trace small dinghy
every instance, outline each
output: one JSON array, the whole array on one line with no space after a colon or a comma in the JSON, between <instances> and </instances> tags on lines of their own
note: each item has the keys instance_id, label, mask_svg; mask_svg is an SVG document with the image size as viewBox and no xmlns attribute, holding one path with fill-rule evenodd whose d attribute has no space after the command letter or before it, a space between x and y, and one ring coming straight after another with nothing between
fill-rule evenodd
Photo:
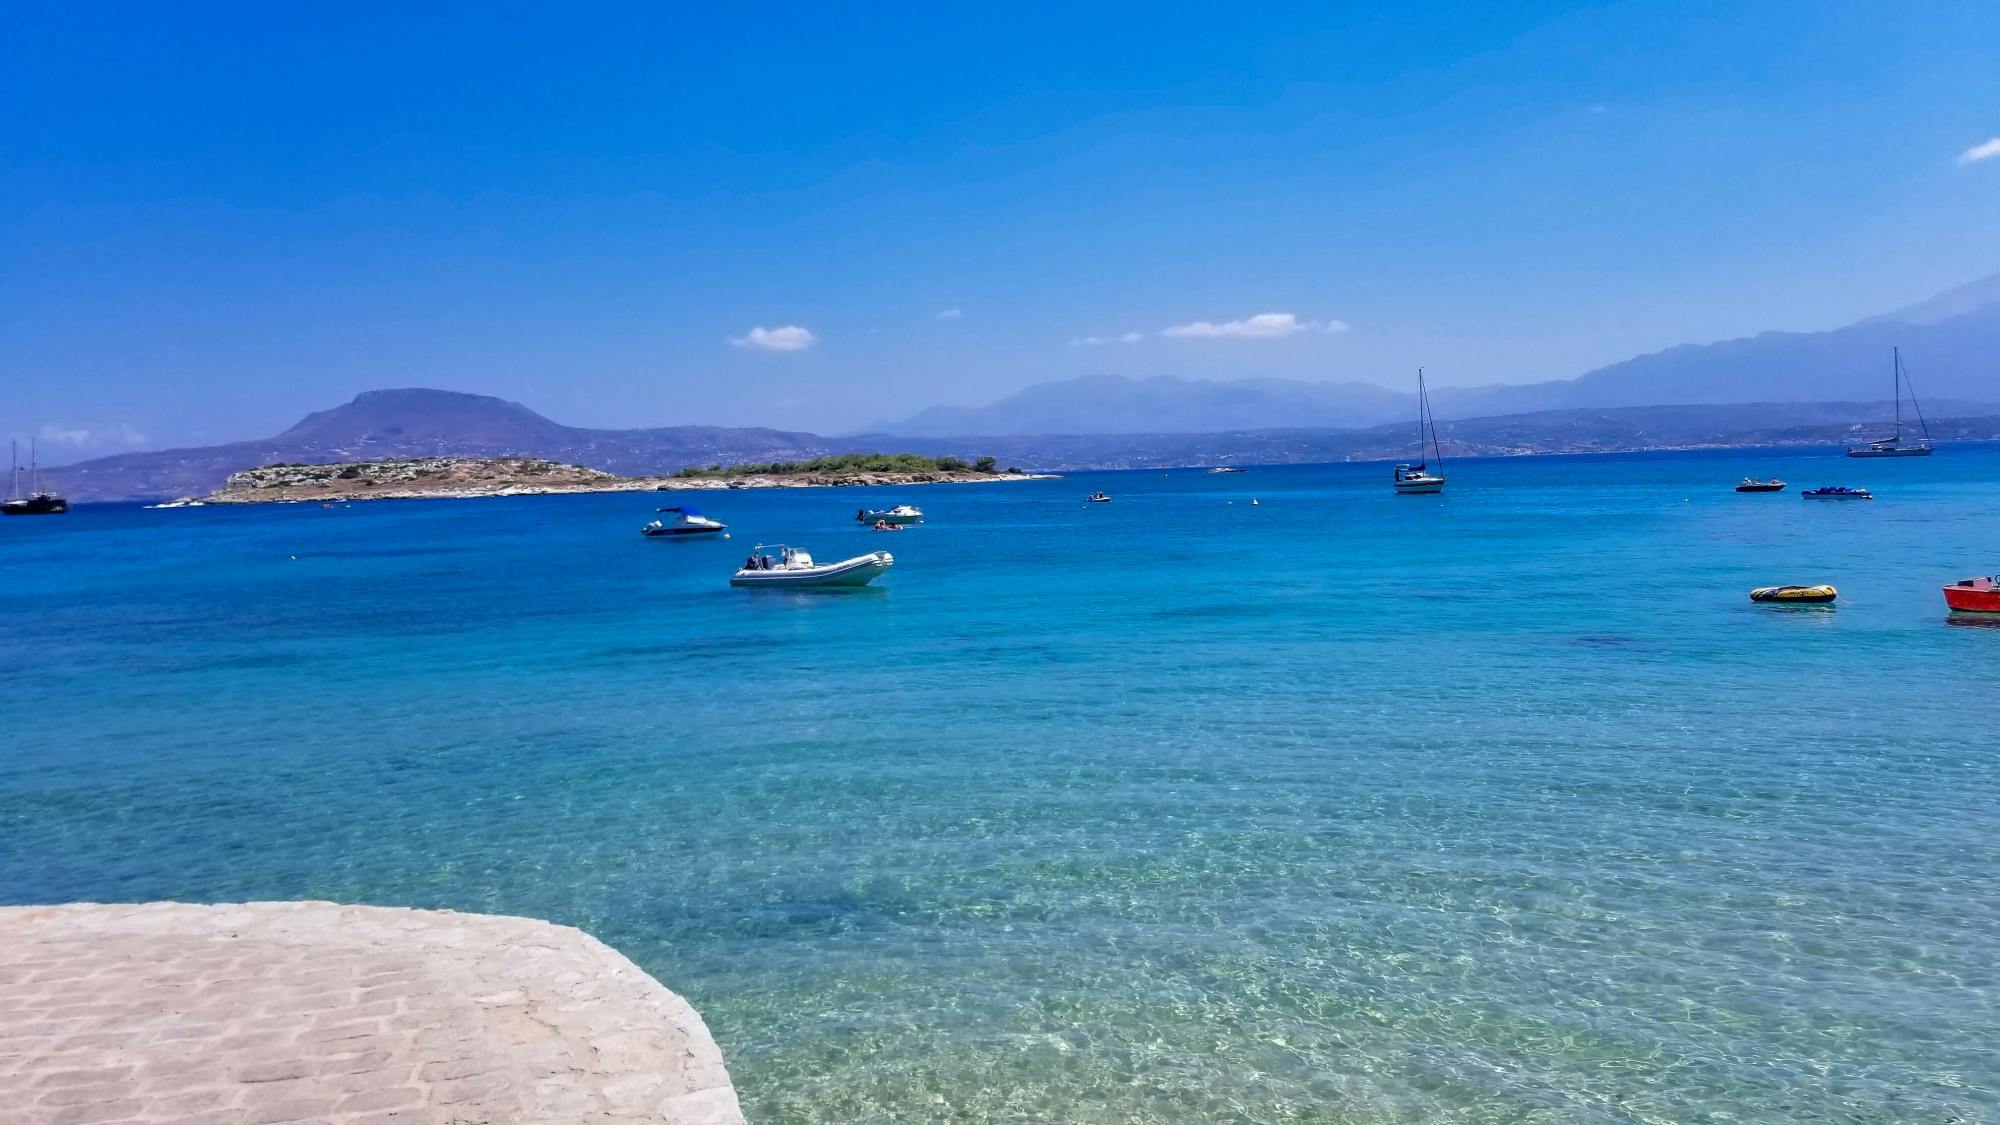
<instances>
[{"instance_id":1,"label":"small dinghy","mask_svg":"<svg viewBox=\"0 0 2000 1125\"><path fill-rule=\"evenodd\" d=\"M641 528L642 535L651 538L670 538L705 535L719 533L726 529L726 525L703 516L695 508L684 506L656 509L657 514L670 515L671 519L655 519Z\"/></svg>"},{"instance_id":2,"label":"small dinghy","mask_svg":"<svg viewBox=\"0 0 2000 1125\"><path fill-rule=\"evenodd\" d=\"M1800 494L1803 498L1823 500L1873 500L1872 492L1865 488L1851 488L1840 486L1829 486L1804 491Z\"/></svg>"},{"instance_id":3,"label":"small dinghy","mask_svg":"<svg viewBox=\"0 0 2000 1125\"><path fill-rule=\"evenodd\" d=\"M1783 480L1774 478L1767 481L1750 478L1746 478L1734 488L1737 493L1755 493L1782 492L1787 486Z\"/></svg>"},{"instance_id":4,"label":"small dinghy","mask_svg":"<svg viewBox=\"0 0 2000 1125\"><path fill-rule=\"evenodd\" d=\"M1757 588L1751 591L1749 596L1752 602L1786 604L1827 604L1836 601L1838 593L1834 586L1822 584L1811 586L1788 585Z\"/></svg>"},{"instance_id":5,"label":"small dinghy","mask_svg":"<svg viewBox=\"0 0 2000 1125\"><path fill-rule=\"evenodd\" d=\"M867 585L893 565L893 556L887 551L873 552L838 562L825 564L816 563L806 550L782 545L759 545L730 580L733 587L858 587Z\"/></svg>"},{"instance_id":6,"label":"small dinghy","mask_svg":"<svg viewBox=\"0 0 2000 1125\"><path fill-rule=\"evenodd\" d=\"M1952 612L1967 613L2000 614L2000 578L1988 576L1961 580L1942 589L1948 607Z\"/></svg>"},{"instance_id":7,"label":"small dinghy","mask_svg":"<svg viewBox=\"0 0 2000 1125\"><path fill-rule=\"evenodd\" d=\"M1087 498L1087 502L1092 503L1107 503L1111 501L1111 497L1105 493L1099 492L1095 492Z\"/></svg>"}]
</instances>

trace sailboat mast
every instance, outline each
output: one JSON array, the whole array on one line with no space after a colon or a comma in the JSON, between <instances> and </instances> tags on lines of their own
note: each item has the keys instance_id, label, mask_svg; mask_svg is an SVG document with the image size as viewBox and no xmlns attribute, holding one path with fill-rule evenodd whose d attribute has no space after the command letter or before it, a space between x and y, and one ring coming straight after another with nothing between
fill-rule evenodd
<instances>
[{"instance_id":1,"label":"sailboat mast","mask_svg":"<svg viewBox=\"0 0 2000 1125\"><path fill-rule=\"evenodd\" d=\"M1896 358L1902 384L1910 387L1910 395L1913 411L1918 419L1924 442L1930 441L1927 423L1922 415L1921 407L1914 390L1913 382L1908 378L1906 370L1901 369L1899 349Z\"/></svg>"},{"instance_id":2,"label":"sailboat mast","mask_svg":"<svg viewBox=\"0 0 2000 1125\"><path fill-rule=\"evenodd\" d=\"M1901 426L1900 415L1902 377L1900 361L1900 351L1899 347L1892 347L1893 374L1892 378L1895 401L1895 436L1899 443Z\"/></svg>"},{"instance_id":3,"label":"sailboat mast","mask_svg":"<svg viewBox=\"0 0 2000 1125\"><path fill-rule=\"evenodd\" d=\"M1423 428L1428 425L1429 433L1429 446L1427 459L1434 459L1441 467L1442 463L1441 450L1438 443L1435 419L1428 402L1427 385L1420 368L1420 447L1424 439ZM1420 455L1425 455L1421 448Z\"/></svg>"},{"instance_id":4,"label":"sailboat mast","mask_svg":"<svg viewBox=\"0 0 2000 1125\"><path fill-rule=\"evenodd\" d=\"M33 495L39 493L38 479L37 440L31 436L31 459L29 473L29 494Z\"/></svg>"},{"instance_id":5,"label":"sailboat mast","mask_svg":"<svg viewBox=\"0 0 2000 1125\"><path fill-rule=\"evenodd\" d=\"M1423 468L1425 460L1425 405L1424 372L1420 366L1419 371L1419 469Z\"/></svg>"}]
</instances>

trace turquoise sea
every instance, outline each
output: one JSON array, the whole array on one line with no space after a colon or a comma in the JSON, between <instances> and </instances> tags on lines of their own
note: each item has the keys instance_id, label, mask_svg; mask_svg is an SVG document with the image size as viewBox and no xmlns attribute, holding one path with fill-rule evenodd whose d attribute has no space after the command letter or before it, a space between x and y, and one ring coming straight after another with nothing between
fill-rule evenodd
<instances>
[{"instance_id":1,"label":"turquoise sea","mask_svg":"<svg viewBox=\"0 0 2000 1125\"><path fill-rule=\"evenodd\" d=\"M1 524L0 901L326 899L537 915L584 927L691 999L719 1038L752 1122L1939 1122L2000 1120L2000 629L1947 621L1939 586L2000 568L2000 449L1953 447L1924 462L1849 462L1833 454L1558 457L1455 462L1443 497L1394 497L1385 465L1080 474L1059 481L903 490L731 492L693 498L735 530L731 542L642 541L650 494L157 511L114 505ZM898 563L878 588L843 595L731 590L726 575L757 540L796 542L829 559L887 546ZM1753 607L1752 585L1826 580L1843 591L1834 609ZM852 525L859 503L918 502L931 522L892 537ZM1874 486L1874 503L1803 503L1796 489L1828 482ZM1793 492L1739 497L1729 487L1747 473L1784 475Z\"/></svg>"}]
</instances>

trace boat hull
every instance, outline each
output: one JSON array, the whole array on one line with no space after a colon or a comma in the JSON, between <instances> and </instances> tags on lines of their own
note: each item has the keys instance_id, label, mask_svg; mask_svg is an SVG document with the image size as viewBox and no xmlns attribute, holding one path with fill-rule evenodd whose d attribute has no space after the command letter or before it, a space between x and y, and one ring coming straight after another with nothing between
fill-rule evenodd
<instances>
[{"instance_id":1,"label":"boat hull","mask_svg":"<svg viewBox=\"0 0 2000 1125\"><path fill-rule=\"evenodd\" d=\"M1393 487L1398 494L1435 494L1441 492L1446 482L1441 478L1396 481Z\"/></svg>"},{"instance_id":2,"label":"boat hull","mask_svg":"<svg viewBox=\"0 0 2000 1125\"><path fill-rule=\"evenodd\" d=\"M7 501L0 505L0 515L11 516L25 516L65 514L69 511L66 499L55 497L31 497L29 498Z\"/></svg>"},{"instance_id":3,"label":"boat hull","mask_svg":"<svg viewBox=\"0 0 2000 1125\"><path fill-rule=\"evenodd\" d=\"M1944 587L1943 592L1947 606L1952 612L2000 615L2000 588L1989 578L1966 580Z\"/></svg>"},{"instance_id":4,"label":"boat hull","mask_svg":"<svg viewBox=\"0 0 2000 1125\"><path fill-rule=\"evenodd\" d=\"M1810 500L1833 501L1849 501L1872 500L1872 494L1861 492L1833 493L1808 492L1801 493L1802 498Z\"/></svg>"},{"instance_id":5,"label":"boat hull","mask_svg":"<svg viewBox=\"0 0 2000 1125\"><path fill-rule=\"evenodd\" d=\"M1861 459L1876 458L1901 458L1930 456L1934 449L1926 444L1880 449L1864 447L1860 448L1851 448L1846 451L1846 457Z\"/></svg>"},{"instance_id":6,"label":"boat hull","mask_svg":"<svg viewBox=\"0 0 2000 1125\"><path fill-rule=\"evenodd\" d=\"M649 538L683 538L718 534L726 530L722 525L711 527L681 527L641 528L641 534Z\"/></svg>"},{"instance_id":7,"label":"boat hull","mask_svg":"<svg viewBox=\"0 0 2000 1125\"><path fill-rule=\"evenodd\" d=\"M866 586L893 566L893 557L887 552L875 552L836 563L793 570L740 570L732 576L730 585L747 588L850 588Z\"/></svg>"},{"instance_id":8,"label":"boat hull","mask_svg":"<svg viewBox=\"0 0 2000 1125\"><path fill-rule=\"evenodd\" d=\"M1785 491L1786 485L1778 485L1736 486L1735 491L1739 493L1772 493Z\"/></svg>"}]
</instances>

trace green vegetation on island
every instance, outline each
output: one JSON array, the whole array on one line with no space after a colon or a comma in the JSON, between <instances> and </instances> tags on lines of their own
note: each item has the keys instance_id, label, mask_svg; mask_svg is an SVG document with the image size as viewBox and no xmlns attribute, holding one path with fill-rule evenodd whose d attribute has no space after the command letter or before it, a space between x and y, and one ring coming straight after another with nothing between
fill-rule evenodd
<instances>
[{"instance_id":1,"label":"green vegetation on island","mask_svg":"<svg viewBox=\"0 0 2000 1125\"><path fill-rule=\"evenodd\" d=\"M221 487L201 497L207 503L329 502L365 499L399 499L552 494L590 492L693 491L751 488L890 486L1041 479L1015 470L1000 471L990 456L971 463L956 458L860 454L801 461L689 469L670 476L622 476L605 470L529 457L438 457L316 464L278 463L232 473Z\"/></svg>"},{"instance_id":2,"label":"green vegetation on island","mask_svg":"<svg viewBox=\"0 0 2000 1125\"><path fill-rule=\"evenodd\" d=\"M802 461L780 461L684 468L674 475L684 478L767 476L837 473L946 473L955 472L1000 473L996 459L987 455L971 462L950 456L930 457L914 454L857 453L825 456ZM1006 473L1019 474L1019 469L1009 468Z\"/></svg>"}]
</instances>

